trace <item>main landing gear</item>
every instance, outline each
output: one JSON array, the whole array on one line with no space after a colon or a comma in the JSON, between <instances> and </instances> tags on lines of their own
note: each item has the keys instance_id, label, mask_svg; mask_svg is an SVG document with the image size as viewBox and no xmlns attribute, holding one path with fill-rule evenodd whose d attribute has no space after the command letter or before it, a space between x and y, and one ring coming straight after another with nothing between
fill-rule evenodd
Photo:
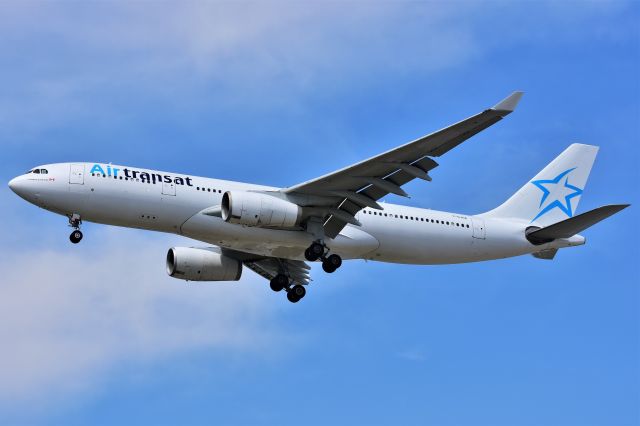
<instances>
[{"instance_id":1,"label":"main landing gear","mask_svg":"<svg viewBox=\"0 0 640 426\"><path fill-rule=\"evenodd\" d=\"M287 294L287 298L291 303L296 303L302 299L306 294L306 290L303 286L298 284L290 287L290 278L283 274L277 274L270 282L270 287L274 292L279 292L285 289Z\"/></svg>"},{"instance_id":2,"label":"main landing gear","mask_svg":"<svg viewBox=\"0 0 640 426\"><path fill-rule=\"evenodd\" d=\"M305 257L307 261L314 262L320 259L322 260L322 266L324 271L328 273L332 273L336 271L342 264L342 260L340 256L336 254L326 255L328 252L325 245L318 242L313 242L305 251Z\"/></svg>"},{"instance_id":3,"label":"main landing gear","mask_svg":"<svg viewBox=\"0 0 640 426\"><path fill-rule=\"evenodd\" d=\"M69 238L72 243L75 244L79 243L82 240L83 236L82 232L80 230L80 226L82 222L80 215L73 213L69 218L69 226L75 229L71 234Z\"/></svg>"}]
</instances>

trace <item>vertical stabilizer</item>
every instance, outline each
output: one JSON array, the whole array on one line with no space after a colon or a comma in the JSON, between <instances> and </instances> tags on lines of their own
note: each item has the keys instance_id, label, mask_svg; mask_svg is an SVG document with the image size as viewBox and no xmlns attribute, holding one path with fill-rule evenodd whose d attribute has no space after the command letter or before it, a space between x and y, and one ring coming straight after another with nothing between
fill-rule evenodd
<instances>
[{"instance_id":1,"label":"vertical stabilizer","mask_svg":"<svg viewBox=\"0 0 640 426\"><path fill-rule=\"evenodd\" d=\"M504 203L495 209L484 214L490 217L509 218L529 221L533 224L544 227L561 221L574 216L598 150L597 146L578 144L572 144L510 198Z\"/></svg>"}]
</instances>

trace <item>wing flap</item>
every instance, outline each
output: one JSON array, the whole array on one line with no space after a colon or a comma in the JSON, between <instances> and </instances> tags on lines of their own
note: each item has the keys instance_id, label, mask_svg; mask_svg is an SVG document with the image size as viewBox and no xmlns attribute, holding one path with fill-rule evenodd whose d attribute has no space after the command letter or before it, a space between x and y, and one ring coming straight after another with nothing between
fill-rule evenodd
<instances>
[{"instance_id":1,"label":"wing flap","mask_svg":"<svg viewBox=\"0 0 640 426\"><path fill-rule=\"evenodd\" d=\"M398 169L382 179L398 187L400 187L414 179L414 176L402 169ZM337 217L332 215L325 223L324 227L325 233L329 238L335 238L344 227L347 222ZM360 190L361 193L374 200L378 200L392 192L380 187L372 184ZM434 160L428 157L425 157L411 164L417 167L427 173L439 165ZM363 207L345 198L338 208L345 211L354 217Z\"/></svg>"},{"instance_id":2,"label":"wing flap","mask_svg":"<svg viewBox=\"0 0 640 426\"><path fill-rule=\"evenodd\" d=\"M307 285L311 280L309 273L310 267L303 262L276 258L271 258L267 257L259 260L252 260L243 262L244 265L255 272L268 280L273 279L277 274L282 273L289 275L292 280L293 281L298 284Z\"/></svg>"}]
</instances>

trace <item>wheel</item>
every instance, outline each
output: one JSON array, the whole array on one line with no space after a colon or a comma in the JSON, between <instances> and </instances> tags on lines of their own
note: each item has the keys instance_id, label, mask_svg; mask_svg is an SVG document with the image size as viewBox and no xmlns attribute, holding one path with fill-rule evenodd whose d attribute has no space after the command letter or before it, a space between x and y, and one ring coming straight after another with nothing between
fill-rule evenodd
<instances>
[{"instance_id":1,"label":"wheel","mask_svg":"<svg viewBox=\"0 0 640 426\"><path fill-rule=\"evenodd\" d=\"M309 248L306 248L304 254L306 260L312 262L317 260L317 257L313 256L313 254L311 253Z\"/></svg>"},{"instance_id":2,"label":"wheel","mask_svg":"<svg viewBox=\"0 0 640 426\"><path fill-rule=\"evenodd\" d=\"M287 291L287 299L292 303L296 303L301 299L297 297L293 291L289 291L288 293Z\"/></svg>"},{"instance_id":3,"label":"wheel","mask_svg":"<svg viewBox=\"0 0 640 426\"><path fill-rule=\"evenodd\" d=\"M332 273L340 267L342 263L342 260L339 255L333 254L323 260L322 265L324 271L328 273Z\"/></svg>"},{"instance_id":4,"label":"wheel","mask_svg":"<svg viewBox=\"0 0 640 426\"><path fill-rule=\"evenodd\" d=\"M305 256L306 260L311 261L315 261L321 257L324 253L324 247L323 245L316 242L313 242L310 247L305 250Z\"/></svg>"},{"instance_id":5,"label":"wheel","mask_svg":"<svg viewBox=\"0 0 640 426\"><path fill-rule=\"evenodd\" d=\"M298 300L302 299L306 294L306 289L301 285L297 285L293 286L289 292L289 293L293 293Z\"/></svg>"},{"instance_id":6,"label":"wheel","mask_svg":"<svg viewBox=\"0 0 640 426\"><path fill-rule=\"evenodd\" d=\"M338 269L342 264L342 260L340 256L336 254L331 254L333 255L328 256L327 261L336 269Z\"/></svg>"},{"instance_id":7,"label":"wheel","mask_svg":"<svg viewBox=\"0 0 640 426\"><path fill-rule=\"evenodd\" d=\"M335 272L336 269L331 266L327 261L323 261L322 263L322 267L324 271L328 273L332 273Z\"/></svg>"},{"instance_id":8,"label":"wheel","mask_svg":"<svg viewBox=\"0 0 640 426\"><path fill-rule=\"evenodd\" d=\"M83 236L82 232L78 230L76 230L72 232L69 238L72 243L75 244L79 243L82 240Z\"/></svg>"},{"instance_id":9,"label":"wheel","mask_svg":"<svg viewBox=\"0 0 640 426\"><path fill-rule=\"evenodd\" d=\"M282 274L277 274L270 282L270 287L273 291L278 292L282 290L289 282L289 281L288 277Z\"/></svg>"}]
</instances>

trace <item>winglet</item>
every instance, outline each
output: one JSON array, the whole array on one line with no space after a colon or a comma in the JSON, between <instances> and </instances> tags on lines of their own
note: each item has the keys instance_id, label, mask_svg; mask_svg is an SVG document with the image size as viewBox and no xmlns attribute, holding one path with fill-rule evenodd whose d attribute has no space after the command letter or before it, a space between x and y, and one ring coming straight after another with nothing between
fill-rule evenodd
<instances>
[{"instance_id":1,"label":"winglet","mask_svg":"<svg viewBox=\"0 0 640 426\"><path fill-rule=\"evenodd\" d=\"M520 91L516 91L490 109L502 112L509 113L513 112L520 100L524 93Z\"/></svg>"}]
</instances>

